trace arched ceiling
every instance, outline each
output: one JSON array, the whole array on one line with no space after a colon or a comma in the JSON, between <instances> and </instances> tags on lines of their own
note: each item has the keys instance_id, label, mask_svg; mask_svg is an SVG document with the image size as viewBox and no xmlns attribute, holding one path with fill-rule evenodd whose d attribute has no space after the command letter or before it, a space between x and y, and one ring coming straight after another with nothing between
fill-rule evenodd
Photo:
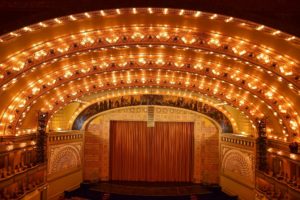
<instances>
[{"instance_id":1,"label":"arched ceiling","mask_svg":"<svg viewBox=\"0 0 300 200\"><path fill-rule=\"evenodd\" d=\"M0 21L1 27L0 34L12 31L20 27L25 26L56 17L68 15L76 13L80 13L105 9L112 9L117 7L121 8L144 7L154 7L173 8L191 10L199 10L207 12L217 13L256 22L262 24L275 28L279 30L293 34L299 37L300 33L300 27L298 26L300 17L300 5L298 0L289 0L288 3L283 0L253 0L249 1L227 0L167 0L162 1L156 0L149 0L145 1L135 0L125 0L127 1L113 0L108 1L102 0L50 0L15 0L11 1L1 1L0 6Z\"/></svg>"},{"instance_id":2,"label":"arched ceiling","mask_svg":"<svg viewBox=\"0 0 300 200\"><path fill-rule=\"evenodd\" d=\"M103 10L87 13L76 14L42 22L14 31L0 37L0 84L2 90L0 94L1 101L0 108L0 135L17 134L20 129L33 129L36 125L36 115L39 110L55 113L57 109L87 94L103 92L109 90L150 87L174 90L178 89L206 95L233 106L248 115L251 120L258 118L267 117L272 134L286 140L292 140L298 138L300 120L299 116L300 100L299 38L259 24L231 17L197 11L181 10L162 8L130 8L124 9Z\"/></svg>"},{"instance_id":3,"label":"arched ceiling","mask_svg":"<svg viewBox=\"0 0 300 200\"><path fill-rule=\"evenodd\" d=\"M158 95L169 98L177 99L177 97L182 97L186 100L190 100L196 102L202 102L202 103L215 108L224 114L230 121L233 127L234 133L237 133L245 135L255 135L255 127L253 123L251 125L251 122L247 116L233 109L230 105L222 103L222 101L210 97L206 95L185 90L161 88L147 87L133 87L126 89L122 88L118 90L118 89L109 90L102 92L93 93L89 94L77 99L71 103L66 106L59 104L57 106L62 108L55 113L50 119L48 126L48 130L53 131L70 130L75 121L81 114L85 109L91 106L104 101L113 100L117 100L123 97L129 99L129 97L133 97L137 99L143 95L150 95L148 94ZM228 108L232 108L233 110L228 110ZM113 108L117 107L114 104ZM238 123L242 121L243 123Z\"/></svg>"},{"instance_id":4,"label":"arched ceiling","mask_svg":"<svg viewBox=\"0 0 300 200\"><path fill-rule=\"evenodd\" d=\"M231 133L235 132L233 124L229 117L224 114L220 110L216 109L208 104L201 102L190 97L186 98L171 95L145 94L140 94L138 95L131 95L127 96L123 95L114 98L112 97L107 100L97 101L96 103L90 104L83 110L81 110L80 114L76 116L75 120L72 123L71 130L86 130L83 124L87 124L90 119L93 118L100 113L112 109L117 109L121 107L125 107L138 106L143 105L150 106L175 107L181 108L192 111L200 113L212 119L217 123L221 125L222 133Z\"/></svg>"},{"instance_id":5,"label":"arched ceiling","mask_svg":"<svg viewBox=\"0 0 300 200\"><path fill-rule=\"evenodd\" d=\"M103 127L108 121L106 120L119 121L123 121L125 116L127 116L127 119L131 121L137 121L135 120L142 121L147 120L147 115L145 115L148 111L149 107L144 105L139 105L132 107L133 106L126 107L128 106L116 108L112 110L107 110L94 115L84 122L83 127L86 131L91 132L95 129L90 125L97 125L101 123ZM181 118L181 122L192 122L196 124L200 119L204 119L205 126L209 126L208 123L216 128L218 133L222 133L222 128L218 122L214 119L208 116L195 111L182 108L178 107L167 106L153 105L154 113L159 113L155 122L175 122L177 118ZM170 113L174 113L171 117ZM169 118L165 117L169 116Z\"/></svg>"}]
</instances>

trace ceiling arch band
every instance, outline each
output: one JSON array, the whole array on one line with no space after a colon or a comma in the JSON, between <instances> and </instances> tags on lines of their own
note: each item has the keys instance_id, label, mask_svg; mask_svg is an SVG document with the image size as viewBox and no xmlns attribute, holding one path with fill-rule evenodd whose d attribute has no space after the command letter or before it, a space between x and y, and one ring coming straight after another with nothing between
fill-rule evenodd
<instances>
[{"instance_id":1,"label":"ceiling arch band","mask_svg":"<svg viewBox=\"0 0 300 200\"><path fill-rule=\"evenodd\" d=\"M81 113L87 108L94 104L112 99L115 99L123 97L139 96L146 95L155 95L166 96L175 98L179 98L181 97L187 100L196 102L200 102L216 109L220 112L227 118L230 120L230 124L232 125L234 133L239 133L244 132L244 134L250 134L255 135L255 125L249 120L248 116L242 115L239 117L248 119L249 125L246 129L241 130L237 127L237 123L235 117L223 106L228 105L222 102L221 101L210 98L208 96L197 93L193 93L189 91L180 90L176 89L168 89L148 87L136 88L123 88L101 92L93 93L86 95L82 98L75 99L72 103L77 103L79 104L72 116L68 117L68 125L64 124L64 128L60 128L60 127L54 124L55 118L60 118L59 116L63 115L69 107L64 107L61 109L55 109L54 114L50 117L47 129L50 130L66 130L71 129L74 122L79 115ZM69 103L68 106L72 106Z\"/></svg>"},{"instance_id":2,"label":"ceiling arch band","mask_svg":"<svg viewBox=\"0 0 300 200\"><path fill-rule=\"evenodd\" d=\"M138 33L139 37L134 37L136 34L136 30L126 30L125 36L122 32L112 38L111 33L107 33L110 35L103 38L98 36L92 36L90 37L83 34L84 38L81 40L71 39L70 41L66 41L58 39L57 45L49 48L48 45L43 45L35 51L36 47L32 48L34 52L28 53L29 49L19 53L21 56L13 56L1 64L1 68L2 73L0 77L1 84L5 84L17 76L30 69L40 65L48 61L62 57L69 56L75 53L104 48L115 48L124 46L147 45L158 45L173 46L177 48L189 48L195 50L206 51L213 53L223 54L230 57L259 66L270 72L280 76L290 82L295 87L299 88L300 78L300 69L297 67L299 63L291 58L286 58L278 52L272 52L271 48L260 47L259 45L246 42L244 40L227 37L222 38L219 34L209 34L205 33L191 34L180 30L173 33L170 33L168 29L161 32L168 39L164 39L160 36L154 35L158 32L149 33L149 30L144 33ZM66 47L64 48L58 47L62 42ZM113 32L118 32L118 30L109 29ZM186 37L190 37L190 41L187 41Z\"/></svg>"},{"instance_id":3,"label":"ceiling arch band","mask_svg":"<svg viewBox=\"0 0 300 200\"><path fill-rule=\"evenodd\" d=\"M90 118L100 113L111 109L130 106L147 105L152 106L150 105L170 106L183 108L195 111L208 116L213 119L219 124L222 129L222 133L233 133L233 127L229 119L221 112L217 109L206 104L198 101L194 101L186 98L160 95L147 94L145 95L123 96L106 100L101 101L88 106L82 111L80 113L76 118L72 126L72 130L80 130L83 128L83 124Z\"/></svg>"},{"instance_id":4,"label":"ceiling arch band","mask_svg":"<svg viewBox=\"0 0 300 200\"><path fill-rule=\"evenodd\" d=\"M218 72L216 68L211 70L211 74L210 72L209 66L205 67L201 66L198 65L200 64L193 65L188 63L184 63L182 62L179 64L182 66L177 66L179 65L175 60L175 62L169 61L163 61L162 59L158 59L158 60L154 61L156 60L148 61L148 62L151 66L151 67L155 67L156 65L160 66L158 62L161 62L160 65L168 66L172 70L174 69L178 71L187 70L194 72L195 68L197 69L198 68L206 70L206 75L210 74L214 75L216 78L216 75L220 75L221 79L222 79L226 78L228 74L231 74L230 71L222 73ZM131 64L135 61L127 61L127 62L123 60L122 67L124 67L119 70L123 69L124 70L128 69L128 65L127 67L123 64L131 63L129 67L134 68L135 65ZM72 75L74 72L73 73L69 71L63 71L61 72L65 75L57 78L62 78L62 79ZM75 73L77 74L83 72L85 72L90 73L88 72L92 70L89 67L85 69L77 70ZM242 82L244 86L246 80L240 80L240 78L236 76L237 83ZM113 62L114 63L108 64L106 62L106 65L112 65L110 66L116 65L116 70L118 65ZM99 68L95 64L91 63L92 64L94 69L91 71L95 71L95 68ZM110 71L115 69L114 67L110 68L108 68L104 70ZM250 76L246 73L247 81L248 82ZM44 87L43 82L41 82L39 87ZM248 85L251 89L257 89L253 87L252 88L249 82ZM142 58L138 60L143 59L142 63L147 63L145 62L147 61ZM203 74L203 72L199 71L200 74ZM39 80L35 82L39 83ZM153 66L152 66L152 62L154 63ZM234 73L231 77L235 75ZM31 87L34 88L34 85ZM100 66L101 68L104 66ZM181 67L183 66L187 66L185 67ZM35 87L35 89L39 89L37 88ZM57 71L54 72L57 73ZM175 68L172 67L174 66ZM49 75L48 73L47 76Z\"/></svg>"},{"instance_id":5,"label":"ceiling arch band","mask_svg":"<svg viewBox=\"0 0 300 200\"><path fill-rule=\"evenodd\" d=\"M60 97L54 98L52 98L57 100L51 104L52 109L49 111L51 116L54 112L60 109L64 106L73 101L87 94L93 93L98 93L101 91L105 91L118 89L135 88L141 88L146 86L140 82L133 84L128 85L124 84L120 84L116 85L111 83L108 85L103 84L102 86L98 87L94 87L94 84L98 82L97 81L92 79L90 82L90 87L83 87L82 89L82 85L78 85L74 89L72 93L63 93L65 92L60 93ZM201 93L216 98L220 99L226 102L228 102L229 105L233 105L248 114L250 119L253 121L256 119L255 114L251 113L254 111L245 106L243 107L239 106L239 102L235 100L231 100L231 101L223 95L221 94L214 94L212 91L214 90L207 88L201 89ZM196 93L199 93L200 89L194 87L189 90L184 86L176 87L175 88L173 84L167 83L161 86L164 87L162 88L167 88L175 90L182 89L180 90L193 91ZM148 86L153 88L158 87L156 88L160 88L162 87L158 84L152 83L153 84L148 84ZM253 103L249 102L246 101L245 104L248 104L253 106ZM61 94L62 94L66 95L62 97Z\"/></svg>"},{"instance_id":6,"label":"ceiling arch band","mask_svg":"<svg viewBox=\"0 0 300 200\"><path fill-rule=\"evenodd\" d=\"M55 95L50 102L71 102L66 100L71 93L78 92L84 94L101 87L107 89L151 86L156 87L178 88L203 93L227 102L247 113L253 118L262 117L268 117L281 128L276 127L275 134L283 134L291 139L298 137L300 120L299 116L300 76L299 61L300 45L299 38L258 24L230 17L196 11L181 10L162 8L127 8L129 9L105 10L62 17L32 25L7 34L0 37L0 48L5 49L0 59L0 80L1 90L0 97L5 99L0 110L1 115L0 134L17 134L16 130L22 129L22 122L26 117L26 113L33 112L32 108L41 109L43 102L53 94L52 90L62 91L63 96ZM72 82L80 83L89 82L84 89L78 90L62 88ZM125 77L127 72L142 76L127 82ZM119 52L125 52L134 51L133 58L128 58ZM174 73L173 78L169 75L161 78L160 73ZM228 91L232 91L232 98L228 98ZM82 56L86 56L85 62L78 58ZM91 84L97 80L99 85ZM201 87L200 78L205 86ZM102 87L100 83L105 84L111 84ZM40 71L39 77L34 75ZM100 61L94 61L98 56ZM68 64L59 66L64 62Z\"/></svg>"},{"instance_id":7,"label":"ceiling arch band","mask_svg":"<svg viewBox=\"0 0 300 200\"><path fill-rule=\"evenodd\" d=\"M45 87L44 85L39 89L37 90L41 92L34 95L19 97L19 99L28 99L27 104L23 106L23 110L26 108L41 95L50 90L56 88L60 85L63 85L70 81L88 76L91 76L95 74L100 74L104 72L109 72L113 73L118 72L122 73L122 71L137 69L147 69L144 71L151 70L165 70L169 67L172 69L174 65L169 65L170 63L165 64L166 68L163 67L163 65L158 65L157 63L147 64L151 67L140 67L138 64L135 68L133 61L129 61L127 66L120 66L118 67L115 63L110 70L105 71L105 69L98 68L99 70L95 69L94 65L88 74L81 74L75 73L74 75L67 78L61 78L61 80L59 76L56 80L58 80L56 84L49 86ZM212 73L209 72L206 67L202 73L196 74L202 77L218 80L224 81L224 80L230 84L238 86L243 89L247 90L250 88L245 87L244 84L238 85L234 82L226 81L226 76L222 75L221 78ZM184 76L190 75L189 79L193 79L194 74L191 73L195 71L195 68L191 68L189 64L184 64L185 67L178 68L174 73L181 73L181 74L185 72ZM176 83L179 85L183 85L188 86L191 84L185 80L180 80L182 81ZM265 100L263 101L273 107L275 101L269 101ZM161 79L165 79L164 81L168 81L164 77L155 77L152 79L156 81ZM118 82L123 81L127 81L128 83L128 78L126 78L126 73L122 81L121 78L118 78ZM249 94L256 95L261 98L261 94L258 92L253 94L251 90ZM22 115L22 109L19 109L17 114ZM162 73L163 75L165 71L157 71ZM217 88L213 88L210 90L219 89ZM176 84L174 80L172 84ZM286 116L281 117L286 119ZM243 99L238 100L241 102ZM114 81L113 77L111 81ZM160 74L156 73L157 76ZM117 78L114 79L117 81ZM115 83L110 83L113 84Z\"/></svg>"}]
</instances>

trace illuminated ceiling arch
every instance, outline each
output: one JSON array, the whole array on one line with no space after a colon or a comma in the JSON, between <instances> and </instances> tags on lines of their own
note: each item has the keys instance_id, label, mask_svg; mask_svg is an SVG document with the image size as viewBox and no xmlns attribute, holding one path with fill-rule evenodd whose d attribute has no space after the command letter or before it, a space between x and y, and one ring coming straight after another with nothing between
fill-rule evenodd
<instances>
[{"instance_id":1,"label":"illuminated ceiling arch","mask_svg":"<svg viewBox=\"0 0 300 200\"><path fill-rule=\"evenodd\" d=\"M90 131L89 130L89 126L96 123L98 123L94 121L106 115L111 119L109 120L117 121L120 119L122 120L123 117L119 117L125 114L131 113L139 110L143 112L138 112L141 113L147 113L149 107L145 105L138 105L136 106L126 106L113 109L109 109L105 111L97 113L97 114L90 117L84 122L82 126L82 130ZM162 110L158 112L162 113L160 114L166 113L165 111L169 110L169 111L174 113L173 119L174 120L178 114L179 113L175 111L180 111L187 114L187 112L190 116L190 114L194 115L194 117L198 118L198 117L207 119L209 121L217 128L217 133L225 133L222 130L221 124L219 123L213 118L207 115L189 109L178 107L169 106L153 105L155 111L156 110ZM157 117L160 119L156 122L160 122L165 121L161 117ZM133 119L137 120L137 118L130 115L129 119ZM113 114L120 112L121 115L117 116L119 115L113 116ZM163 111L163 113L160 112ZM147 119L142 119L145 120ZM188 120L189 121L192 119Z\"/></svg>"},{"instance_id":2,"label":"illuminated ceiling arch","mask_svg":"<svg viewBox=\"0 0 300 200\"><path fill-rule=\"evenodd\" d=\"M218 110L210 106L199 101L193 101L187 98L182 98L171 96L155 95L152 94L148 95L141 95L123 96L115 98L110 98L109 101L106 100L95 103L91 105L82 111L76 118L71 129L78 130L82 129L83 122L89 118L97 114L106 110L116 108L129 106L148 105L170 106L183 108L191 110L196 111L205 115L208 115L219 123L226 122L222 128L224 133L233 133L233 128L231 122L228 117ZM209 115L214 113L207 111L212 110L213 108L216 113L215 115ZM203 109L204 105L209 110ZM146 102L151 100L152 97L152 103ZM187 105L185 104L190 103Z\"/></svg>"},{"instance_id":3,"label":"illuminated ceiling arch","mask_svg":"<svg viewBox=\"0 0 300 200\"><path fill-rule=\"evenodd\" d=\"M1 60L0 69L1 100L0 111L0 135L16 134L18 130L34 128L37 110L43 110L52 113L60 106L68 103L79 97L89 93L119 88L119 89L148 87L178 89L202 93L226 102L244 112L252 119L264 117L269 117L269 127L273 130L272 134L290 140L299 133L300 83L299 55L300 55L299 38L252 22L225 16L197 11L181 10L162 8L129 8L123 9L105 10L62 17L32 25L7 34L0 37Z\"/></svg>"},{"instance_id":4,"label":"illuminated ceiling arch","mask_svg":"<svg viewBox=\"0 0 300 200\"><path fill-rule=\"evenodd\" d=\"M151 94L156 95L170 96L176 98L181 97L195 101L201 102L215 108L221 112L229 119L233 127L234 133L250 135L256 136L256 132L254 124L249 119L249 117L240 112L229 105L224 103L216 98L211 98L206 95L186 90L172 89L165 88L143 87L132 87L126 89L124 88L108 90L101 92L98 91L94 93L86 94L82 98L73 97L76 99L71 103L59 104L53 109L55 113L51 115L48 125L48 130L60 131L73 129L71 128L75 120L81 112L91 105L101 101L119 98L129 96L143 95L147 95ZM238 123L238 121L242 121L245 123ZM29 130L22 130L24 133ZM72 115L68 115L68 113L72 113ZM231 107L231 110L226 110Z\"/></svg>"},{"instance_id":5,"label":"illuminated ceiling arch","mask_svg":"<svg viewBox=\"0 0 300 200\"><path fill-rule=\"evenodd\" d=\"M121 96L113 98L109 98L108 100L97 101L97 102L85 107L76 117L72 124L72 130L83 130L85 124L97 115L103 112L107 111L111 109L115 109L123 107L134 106L146 105L150 106L154 105L161 106L177 107L196 112L206 116L212 119L218 123L221 128L223 133L233 133L233 126L229 118L219 110L211 106L200 101L194 101L193 99L189 98L176 97L169 95L163 95L146 94L140 95Z\"/></svg>"}]
</instances>

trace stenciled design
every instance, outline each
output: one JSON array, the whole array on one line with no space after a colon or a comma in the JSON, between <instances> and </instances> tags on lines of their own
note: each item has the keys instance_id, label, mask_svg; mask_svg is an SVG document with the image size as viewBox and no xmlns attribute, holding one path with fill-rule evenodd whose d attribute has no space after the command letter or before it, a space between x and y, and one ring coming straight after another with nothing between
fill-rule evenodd
<instances>
[{"instance_id":1,"label":"stenciled design","mask_svg":"<svg viewBox=\"0 0 300 200\"><path fill-rule=\"evenodd\" d=\"M234 173L240 176L249 180L253 181L254 174L253 172L254 168L253 168L251 155L242 152L237 150L231 149L225 153L222 163L222 168L224 173L229 172Z\"/></svg>"},{"instance_id":2,"label":"stenciled design","mask_svg":"<svg viewBox=\"0 0 300 200\"><path fill-rule=\"evenodd\" d=\"M48 174L53 174L63 170L69 169L82 166L81 165L81 151L82 147L81 144L67 144L69 145L63 144L65 145L61 145L55 146L51 149L50 154L50 161Z\"/></svg>"},{"instance_id":3,"label":"stenciled design","mask_svg":"<svg viewBox=\"0 0 300 200\"><path fill-rule=\"evenodd\" d=\"M80 130L86 120L95 115L99 113L110 109L129 106L148 105L156 105L178 107L183 108L195 111L208 116L218 122L222 129L222 132L227 133L232 133L233 131L232 125L230 121L222 112L211 106L202 102L191 99L180 97L169 96L157 95L138 95L134 96L130 96L114 98L107 100L101 101L91 105L85 109L78 115L73 124L72 129L75 130Z\"/></svg>"},{"instance_id":4,"label":"stenciled design","mask_svg":"<svg viewBox=\"0 0 300 200\"><path fill-rule=\"evenodd\" d=\"M167 107L155 106L155 122L194 122L194 142L193 146L194 150L193 163L194 163L193 180L196 183L209 183L214 184L219 183L219 149L215 147L219 146L219 127L205 116L192 112L188 110L174 107ZM84 158L84 180L96 181L98 180L105 181L109 181L110 153L109 139L110 135L110 121L147 121L147 106L132 106L114 109L102 113L95 118L87 125L85 133Z\"/></svg>"}]
</instances>

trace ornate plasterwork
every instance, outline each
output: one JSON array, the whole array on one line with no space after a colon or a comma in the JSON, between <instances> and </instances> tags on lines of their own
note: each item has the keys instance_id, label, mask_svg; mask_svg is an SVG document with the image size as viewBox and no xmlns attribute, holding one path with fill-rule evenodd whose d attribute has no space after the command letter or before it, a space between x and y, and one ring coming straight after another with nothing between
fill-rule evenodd
<instances>
[{"instance_id":1,"label":"ornate plasterwork","mask_svg":"<svg viewBox=\"0 0 300 200\"><path fill-rule=\"evenodd\" d=\"M218 148L219 134L220 127L214 122L205 116L195 112L179 108L158 106L155 106L154 117L154 121L183 122L194 122L194 139L193 182L200 183L204 182L207 183L218 183L219 171L219 152ZM128 107L110 110L102 113L92 120L86 127L85 144L84 179L89 180L95 180L97 175L99 180L109 180L109 125L111 120L140 121L147 121L147 106L137 106L133 107Z\"/></svg>"},{"instance_id":2,"label":"ornate plasterwork","mask_svg":"<svg viewBox=\"0 0 300 200\"><path fill-rule=\"evenodd\" d=\"M196 101L186 98L180 97L176 97L168 95L146 94L148 95L141 95L121 96L107 100L99 101L87 107L78 115L74 121L72 128L74 130L78 130L82 129L84 122L89 120L89 118L94 116L102 112L112 109L123 107L145 105L157 105L173 107L183 108L197 112L206 115L219 123L222 128L222 132L233 133L233 128L231 122L227 116L222 112L216 108L211 106L208 104L195 100ZM161 112L160 108L155 109L159 112Z\"/></svg>"},{"instance_id":3,"label":"ornate plasterwork","mask_svg":"<svg viewBox=\"0 0 300 200\"><path fill-rule=\"evenodd\" d=\"M244 151L240 149L232 147L222 146L222 166L221 170L224 175L229 176L229 177L240 181L247 184L253 184L254 180L255 165L254 162L254 156L253 152L249 151Z\"/></svg>"},{"instance_id":4,"label":"ornate plasterwork","mask_svg":"<svg viewBox=\"0 0 300 200\"><path fill-rule=\"evenodd\" d=\"M51 175L60 172L76 168L79 168L81 165L82 145L82 143L69 143L71 144L66 144L56 145L50 146L50 153L48 165L48 174Z\"/></svg>"}]
</instances>

